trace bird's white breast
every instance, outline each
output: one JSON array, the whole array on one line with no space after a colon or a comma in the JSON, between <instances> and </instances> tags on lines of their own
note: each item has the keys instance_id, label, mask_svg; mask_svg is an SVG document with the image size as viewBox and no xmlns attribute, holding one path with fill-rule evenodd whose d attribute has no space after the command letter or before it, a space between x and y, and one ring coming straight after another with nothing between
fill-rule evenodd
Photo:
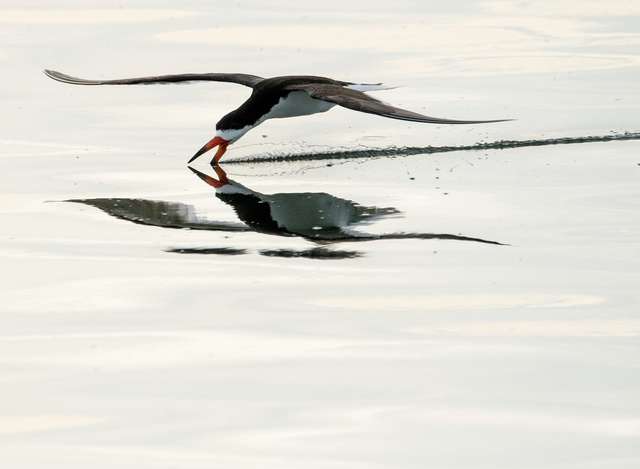
<instances>
[{"instance_id":1,"label":"bird's white breast","mask_svg":"<svg viewBox=\"0 0 640 469\"><path fill-rule=\"evenodd\" d=\"M280 99L261 120L261 121L273 118L284 118L293 117L325 112L332 108L335 104L312 98L304 91L293 91L286 96Z\"/></svg>"},{"instance_id":2,"label":"bird's white breast","mask_svg":"<svg viewBox=\"0 0 640 469\"><path fill-rule=\"evenodd\" d=\"M216 135L228 141L236 141L246 133L266 120L273 118L284 118L308 115L325 112L335 106L335 104L312 98L305 91L293 91L286 96L280 99L276 104L253 125L248 125L240 129L221 129L217 130Z\"/></svg>"}]
</instances>

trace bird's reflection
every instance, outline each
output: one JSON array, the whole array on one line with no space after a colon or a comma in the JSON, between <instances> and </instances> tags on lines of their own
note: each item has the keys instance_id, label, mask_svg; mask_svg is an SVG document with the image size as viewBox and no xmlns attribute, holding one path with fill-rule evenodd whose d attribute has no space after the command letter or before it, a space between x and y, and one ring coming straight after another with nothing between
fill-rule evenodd
<instances>
[{"instance_id":1,"label":"bird's reflection","mask_svg":"<svg viewBox=\"0 0 640 469\"><path fill-rule=\"evenodd\" d=\"M317 193L309 192L264 194L253 190L229 178L220 166L214 166L217 178L203 173L190 167L189 169L205 182L215 189L217 198L232 207L240 220L253 230L262 233L285 236L297 236L320 242L351 240L369 236L349 228L355 225L364 225L381 218L399 214L397 209L391 208L366 207L349 200L339 198L327 193Z\"/></svg>"},{"instance_id":2,"label":"bird's reflection","mask_svg":"<svg viewBox=\"0 0 640 469\"><path fill-rule=\"evenodd\" d=\"M499 245L503 243L484 239L450 234L420 233L400 233L370 234L357 229L385 217L400 216L400 212L394 208L369 207L325 193L315 193L311 192L266 194L255 191L229 178L220 166L214 166L215 176L206 174L192 168L188 168L215 190L215 197L231 206L242 223L219 221L199 216L193 206L177 202L116 198L74 199L68 201L93 206L115 217L139 224L171 228L232 232L252 231L272 235L301 237L320 245L326 245L347 241L367 241L387 239L446 239ZM361 253L354 251L336 251L321 246L301 251L279 249L259 251L262 255L274 257L298 257L328 259L360 257ZM170 252L185 254L208 254L231 255L244 254L247 250L239 249L214 247L210 248L171 248Z\"/></svg>"}]
</instances>

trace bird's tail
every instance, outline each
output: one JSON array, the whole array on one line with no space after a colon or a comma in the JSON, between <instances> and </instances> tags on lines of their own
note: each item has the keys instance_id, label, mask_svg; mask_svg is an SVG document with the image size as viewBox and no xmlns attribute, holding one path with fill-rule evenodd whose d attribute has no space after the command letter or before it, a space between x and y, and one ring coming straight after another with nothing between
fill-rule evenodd
<instances>
[{"instance_id":1,"label":"bird's tail","mask_svg":"<svg viewBox=\"0 0 640 469\"><path fill-rule=\"evenodd\" d=\"M371 84L369 83L363 83L357 84L356 83L345 86L346 88L362 92L375 91L384 90L388 90L397 88L397 86L389 86L382 83Z\"/></svg>"}]
</instances>

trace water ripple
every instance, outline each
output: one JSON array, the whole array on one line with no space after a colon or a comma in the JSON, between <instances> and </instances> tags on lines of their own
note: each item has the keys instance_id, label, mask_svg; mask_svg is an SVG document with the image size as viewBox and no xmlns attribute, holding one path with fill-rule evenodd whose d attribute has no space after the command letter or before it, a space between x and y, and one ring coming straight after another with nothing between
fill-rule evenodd
<instances>
[{"instance_id":1,"label":"water ripple","mask_svg":"<svg viewBox=\"0 0 640 469\"><path fill-rule=\"evenodd\" d=\"M330 160L361 159L380 157L403 157L421 154L431 154L461 151L498 150L514 148L540 146L587 143L634 140L640 140L640 132L625 132L605 135L574 137L564 137L544 139L516 140L502 140L491 142L481 142L469 145L405 147L371 148L291 154L273 154L257 155L239 159L225 161L225 165L252 163L266 163L300 161Z\"/></svg>"}]
</instances>

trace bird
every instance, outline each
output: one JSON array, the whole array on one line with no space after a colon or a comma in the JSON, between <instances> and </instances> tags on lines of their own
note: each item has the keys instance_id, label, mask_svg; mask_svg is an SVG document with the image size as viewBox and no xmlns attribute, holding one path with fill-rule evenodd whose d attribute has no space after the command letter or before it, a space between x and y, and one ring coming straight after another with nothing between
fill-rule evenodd
<instances>
[{"instance_id":1,"label":"bird","mask_svg":"<svg viewBox=\"0 0 640 469\"><path fill-rule=\"evenodd\" d=\"M119 79L96 80L82 79L51 70L43 70L47 76L60 82L77 85L124 85L186 83L202 81L227 82L243 85L252 89L250 97L236 109L223 116L217 123L215 136L202 146L187 162L190 163L203 154L217 147L217 151L211 161L211 165L217 165L229 146L237 141L248 132L268 119L296 117L326 112L337 105L352 110L410 122L441 124L472 124L506 122L514 119L474 120L459 120L427 116L391 105L365 94L365 92L390 89L381 83L357 83L316 76L279 76L268 78L242 73L187 73Z\"/></svg>"}]
</instances>

